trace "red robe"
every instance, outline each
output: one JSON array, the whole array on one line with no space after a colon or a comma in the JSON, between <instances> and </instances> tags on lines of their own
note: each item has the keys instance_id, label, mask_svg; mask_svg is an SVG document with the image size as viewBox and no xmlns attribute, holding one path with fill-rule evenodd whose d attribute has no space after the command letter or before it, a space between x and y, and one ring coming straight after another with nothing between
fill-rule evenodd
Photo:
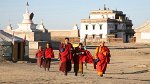
<instances>
[{"instance_id":1,"label":"red robe","mask_svg":"<svg viewBox=\"0 0 150 84\"><path fill-rule=\"evenodd\" d=\"M60 71L65 72L71 71L71 66L72 68L71 63L71 62L73 58L72 55L73 57L73 48L71 43L67 43L69 44L65 45L65 49L64 52L60 52L61 58L60 67Z\"/></svg>"},{"instance_id":2,"label":"red robe","mask_svg":"<svg viewBox=\"0 0 150 84\"><path fill-rule=\"evenodd\" d=\"M36 52L37 64L38 65L40 66L41 61L41 57L44 56L44 51L43 50L39 50Z\"/></svg>"},{"instance_id":3,"label":"red robe","mask_svg":"<svg viewBox=\"0 0 150 84\"><path fill-rule=\"evenodd\" d=\"M109 49L105 46L104 45L101 49L101 50L98 54L98 59L101 60L97 62L97 71L100 72L105 73L107 65L110 59L110 54L108 53L110 53Z\"/></svg>"},{"instance_id":4,"label":"red robe","mask_svg":"<svg viewBox=\"0 0 150 84\"><path fill-rule=\"evenodd\" d=\"M84 54L80 54L79 57L79 63L85 62L86 58L86 53L84 49L83 48L79 49L78 47L79 52L84 52Z\"/></svg>"},{"instance_id":5,"label":"red robe","mask_svg":"<svg viewBox=\"0 0 150 84\"><path fill-rule=\"evenodd\" d=\"M93 63L93 59L94 60L92 55L91 54L87 49L86 51L86 57L85 62L88 63Z\"/></svg>"},{"instance_id":6,"label":"red robe","mask_svg":"<svg viewBox=\"0 0 150 84\"><path fill-rule=\"evenodd\" d=\"M93 57L89 51L88 50L84 50L82 47L81 49L77 47L77 49L76 47L77 52L84 52L84 54L80 54L79 56L76 56L76 59L79 59L79 63L85 62L88 63L93 63Z\"/></svg>"},{"instance_id":7,"label":"red robe","mask_svg":"<svg viewBox=\"0 0 150 84\"><path fill-rule=\"evenodd\" d=\"M81 49L77 47L75 49L74 62L75 63L79 64L80 63L84 62L86 58L85 50L82 48ZM83 52L84 52L84 54L80 54ZM78 56L78 54L79 54L79 55Z\"/></svg>"},{"instance_id":8,"label":"red robe","mask_svg":"<svg viewBox=\"0 0 150 84\"><path fill-rule=\"evenodd\" d=\"M53 48L46 48L45 51L45 58L54 58L54 55Z\"/></svg>"}]
</instances>

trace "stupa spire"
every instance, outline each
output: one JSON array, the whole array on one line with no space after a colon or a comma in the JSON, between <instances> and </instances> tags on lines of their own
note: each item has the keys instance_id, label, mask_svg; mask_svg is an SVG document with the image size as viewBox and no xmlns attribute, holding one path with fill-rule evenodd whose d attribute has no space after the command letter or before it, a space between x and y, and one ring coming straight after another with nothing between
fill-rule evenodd
<instances>
[{"instance_id":1,"label":"stupa spire","mask_svg":"<svg viewBox=\"0 0 150 84\"><path fill-rule=\"evenodd\" d=\"M27 1L26 6L26 13L29 13L29 8L28 10L29 4Z\"/></svg>"},{"instance_id":2,"label":"stupa spire","mask_svg":"<svg viewBox=\"0 0 150 84\"><path fill-rule=\"evenodd\" d=\"M104 5L104 10L107 10L105 3Z\"/></svg>"}]
</instances>

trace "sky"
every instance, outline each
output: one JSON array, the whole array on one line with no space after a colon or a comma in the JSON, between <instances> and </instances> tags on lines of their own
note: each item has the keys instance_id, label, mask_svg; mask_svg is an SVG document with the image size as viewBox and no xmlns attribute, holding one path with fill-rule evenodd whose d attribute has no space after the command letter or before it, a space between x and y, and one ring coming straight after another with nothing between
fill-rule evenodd
<instances>
[{"instance_id":1,"label":"sky","mask_svg":"<svg viewBox=\"0 0 150 84\"><path fill-rule=\"evenodd\" d=\"M97 10L100 8L101 10L104 6L104 4L110 9L122 11L133 21L133 28L135 28L141 25L148 20L150 20L150 0L28 0L29 6L29 11L34 13L34 15L33 22L36 24L40 24L43 19L44 24L47 29L52 29L50 30L57 29L72 29L75 24L78 24L80 28L80 20L88 17L91 10ZM11 24L14 29L17 28L18 28L18 24L22 22L23 18L23 13L25 13L25 8L27 0L1 0L0 5L0 29L4 29L8 24Z\"/></svg>"}]
</instances>

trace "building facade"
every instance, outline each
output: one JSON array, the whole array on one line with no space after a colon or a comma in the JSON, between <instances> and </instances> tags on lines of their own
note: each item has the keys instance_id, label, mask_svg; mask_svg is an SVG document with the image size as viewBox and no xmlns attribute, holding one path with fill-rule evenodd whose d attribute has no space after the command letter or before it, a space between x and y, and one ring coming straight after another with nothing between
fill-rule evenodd
<instances>
[{"instance_id":1,"label":"building facade","mask_svg":"<svg viewBox=\"0 0 150 84\"><path fill-rule=\"evenodd\" d=\"M132 25L132 20L130 20L127 16L126 18L126 13L125 15L122 11L112 10L108 9L110 8L106 8L105 5L103 10L99 9L100 10L95 10L91 11L88 19L81 19L80 37L80 39L81 43L82 42L86 40L88 42L95 42L104 41L108 41L112 38L117 39L117 38L122 40L122 42L129 42L129 38L131 38L134 34L134 30L132 29L133 23Z\"/></svg>"},{"instance_id":2,"label":"building facade","mask_svg":"<svg viewBox=\"0 0 150 84\"><path fill-rule=\"evenodd\" d=\"M14 36L2 30L0 30L0 59L1 57L7 59L7 60L11 60L15 62L18 61L28 60L29 56L29 43L28 41L24 41L24 39Z\"/></svg>"},{"instance_id":3,"label":"building facade","mask_svg":"<svg viewBox=\"0 0 150 84\"><path fill-rule=\"evenodd\" d=\"M135 36L134 36L136 39L136 43L150 43L150 20L146 22L142 25L135 29Z\"/></svg>"}]
</instances>

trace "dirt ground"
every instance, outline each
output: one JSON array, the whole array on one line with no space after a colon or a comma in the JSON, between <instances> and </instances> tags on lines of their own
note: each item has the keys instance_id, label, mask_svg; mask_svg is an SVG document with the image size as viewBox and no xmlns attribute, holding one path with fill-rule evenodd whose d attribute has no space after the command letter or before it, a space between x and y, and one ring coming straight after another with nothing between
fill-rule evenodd
<instances>
[{"instance_id":1,"label":"dirt ground","mask_svg":"<svg viewBox=\"0 0 150 84\"><path fill-rule=\"evenodd\" d=\"M63 75L63 73L59 71L59 62L57 61L53 61L51 67L50 72L46 71L44 71L44 69L37 66L36 63L24 63L20 62L16 63L7 62L3 63L0 63L0 84L150 84L150 48L146 47L146 45L140 47L138 46L138 47L134 45L131 46L136 48L134 49L126 49L125 47L115 48L110 47L112 57L111 58L111 63L109 64L105 75L102 77L97 76L96 72L97 71L93 69L93 65L89 64L88 65L87 70L84 65L84 76L83 76L79 74L78 76L74 76L73 69L72 70L69 74L68 72L68 76ZM93 54L94 54L94 49L90 49L89 51ZM56 55L59 53L57 52L59 51L55 50ZM128 45L128 47L132 47L130 46Z\"/></svg>"}]
</instances>

